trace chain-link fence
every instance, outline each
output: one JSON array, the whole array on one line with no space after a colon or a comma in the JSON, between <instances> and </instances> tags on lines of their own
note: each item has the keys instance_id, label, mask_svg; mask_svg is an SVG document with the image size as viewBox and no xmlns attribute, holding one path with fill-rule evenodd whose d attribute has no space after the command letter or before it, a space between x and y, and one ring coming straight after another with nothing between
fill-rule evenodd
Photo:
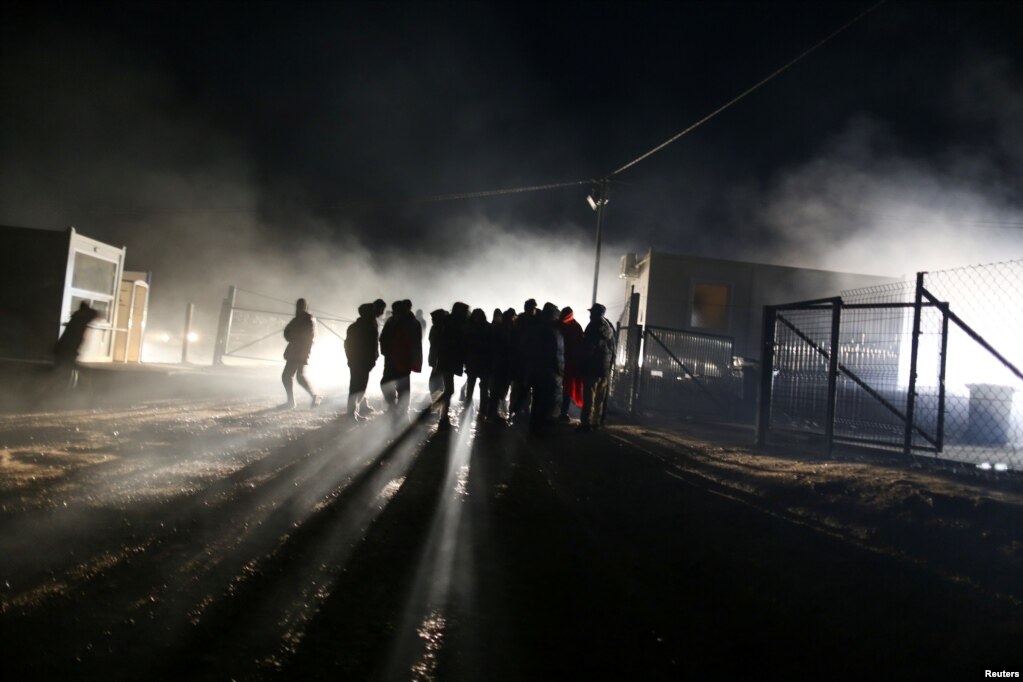
<instances>
[{"instance_id":1,"label":"chain-link fence","mask_svg":"<svg viewBox=\"0 0 1023 682\"><path fill-rule=\"evenodd\" d=\"M846 292L840 298L765 308L765 370L771 373L762 380L758 436L762 442L788 433L824 437L829 448L836 442L856 443L909 453L926 454L997 470L1023 469L1023 373L1023 354L1017 342L1023 329L1023 261L920 274L914 282L904 282Z\"/></svg>"}]
</instances>

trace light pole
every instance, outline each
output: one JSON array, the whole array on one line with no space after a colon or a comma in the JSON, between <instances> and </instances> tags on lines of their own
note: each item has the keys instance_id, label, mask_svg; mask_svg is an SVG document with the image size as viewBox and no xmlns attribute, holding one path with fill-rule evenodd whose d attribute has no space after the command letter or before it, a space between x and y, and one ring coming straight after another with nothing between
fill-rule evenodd
<instances>
[{"instance_id":1,"label":"light pole","mask_svg":"<svg viewBox=\"0 0 1023 682\"><path fill-rule=\"evenodd\" d=\"M587 201L590 206L597 214L596 240L594 278L592 300L591 305L597 303L597 298L599 274L601 250L602 228L603 209L608 202L608 194L609 182L606 178L601 180L598 186L594 188L587 197Z\"/></svg>"}]
</instances>

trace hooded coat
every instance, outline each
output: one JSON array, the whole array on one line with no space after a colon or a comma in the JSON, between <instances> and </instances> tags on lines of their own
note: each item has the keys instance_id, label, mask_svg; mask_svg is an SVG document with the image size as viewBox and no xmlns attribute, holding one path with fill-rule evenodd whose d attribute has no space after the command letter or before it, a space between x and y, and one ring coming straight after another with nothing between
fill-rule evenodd
<instances>
[{"instance_id":1,"label":"hooded coat","mask_svg":"<svg viewBox=\"0 0 1023 682\"><path fill-rule=\"evenodd\" d=\"M411 372L420 372L422 368L422 327L410 309L403 308L389 318L380 334L379 339L381 354L385 356L385 361L396 374L407 374Z\"/></svg>"},{"instance_id":2,"label":"hooded coat","mask_svg":"<svg viewBox=\"0 0 1023 682\"><path fill-rule=\"evenodd\" d=\"M359 308L359 318L347 328L344 345L349 367L367 369L374 366L378 357L378 335L374 304L362 304Z\"/></svg>"}]
</instances>

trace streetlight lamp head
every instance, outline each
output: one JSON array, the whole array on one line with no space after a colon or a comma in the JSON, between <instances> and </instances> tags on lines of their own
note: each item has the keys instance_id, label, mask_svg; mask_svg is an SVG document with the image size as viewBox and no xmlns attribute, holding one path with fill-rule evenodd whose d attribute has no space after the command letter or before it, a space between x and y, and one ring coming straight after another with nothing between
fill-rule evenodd
<instances>
[{"instance_id":1,"label":"streetlight lamp head","mask_svg":"<svg viewBox=\"0 0 1023 682\"><path fill-rule=\"evenodd\" d=\"M587 196L586 199L592 210L597 210L599 205L597 201L593 198L593 192Z\"/></svg>"}]
</instances>

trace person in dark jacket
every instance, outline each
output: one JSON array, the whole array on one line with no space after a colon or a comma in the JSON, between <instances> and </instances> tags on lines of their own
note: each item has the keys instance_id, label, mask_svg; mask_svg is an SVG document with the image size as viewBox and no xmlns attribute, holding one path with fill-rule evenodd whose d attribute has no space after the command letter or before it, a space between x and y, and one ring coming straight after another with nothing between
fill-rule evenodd
<instances>
[{"instance_id":1,"label":"person in dark jacket","mask_svg":"<svg viewBox=\"0 0 1023 682\"><path fill-rule=\"evenodd\" d=\"M422 328L412 311L411 301L403 300L392 303L392 314L385 324L379 338L380 351L384 358L384 366L381 387L388 410L394 412L396 418L407 418L410 399L410 373L422 371Z\"/></svg>"},{"instance_id":2,"label":"person in dark jacket","mask_svg":"<svg viewBox=\"0 0 1023 682\"><path fill-rule=\"evenodd\" d=\"M608 393L610 374L616 351L616 336L614 327L604 316L606 307L596 302L590 310L590 321L584 332L584 352L583 363L584 385L584 398L579 431L586 431L598 429L602 421Z\"/></svg>"},{"instance_id":3,"label":"person in dark jacket","mask_svg":"<svg viewBox=\"0 0 1023 682\"><path fill-rule=\"evenodd\" d=\"M492 374L491 375L487 415L488 419L497 419L499 415L499 408L506 407L505 403L517 363L516 358L516 343L515 330L516 312L512 307L502 313L500 324L494 325L493 332Z\"/></svg>"},{"instance_id":4,"label":"person in dark jacket","mask_svg":"<svg viewBox=\"0 0 1023 682\"><path fill-rule=\"evenodd\" d=\"M358 307L359 318L347 328L344 344L348 365L350 369L350 378L346 417L350 419L366 418L359 412L365 408L365 393L370 372L375 365L378 357L378 338L375 306L371 303L365 303Z\"/></svg>"},{"instance_id":5,"label":"person in dark jacket","mask_svg":"<svg viewBox=\"0 0 1023 682\"><path fill-rule=\"evenodd\" d=\"M544 306L532 329L532 340L527 346L527 384L532 388L532 405L530 411L530 430L534 433L544 433L554 418L556 406L560 403L562 392L562 380L564 368L564 346L558 308L553 304L548 302Z\"/></svg>"},{"instance_id":6,"label":"person in dark jacket","mask_svg":"<svg viewBox=\"0 0 1023 682\"><path fill-rule=\"evenodd\" d=\"M580 365L582 360L584 331L582 327L574 318L574 312L571 307L564 307L561 312L560 318L562 335L564 339L565 363L561 409L559 419L563 421L570 421L569 408L573 402L581 408L583 401L583 395L584 383Z\"/></svg>"},{"instance_id":7,"label":"person in dark jacket","mask_svg":"<svg viewBox=\"0 0 1023 682\"><path fill-rule=\"evenodd\" d=\"M448 415L451 397L454 393L454 376L461 376L464 370L465 358L465 330L468 320L469 307L464 303L458 302L453 305L451 312L446 320L441 334L437 357L437 367L443 379L443 390L440 407L440 417L438 425L439 430L447 430L451 426Z\"/></svg>"},{"instance_id":8,"label":"person in dark jacket","mask_svg":"<svg viewBox=\"0 0 1023 682\"><path fill-rule=\"evenodd\" d=\"M465 369L467 377L466 386L466 395L463 402L471 403L477 382L480 390L480 401L479 414L485 416L488 411L489 381L492 367L493 347L493 330L491 324L487 322L485 313L482 309L476 308L471 313L466 330L466 352Z\"/></svg>"},{"instance_id":9,"label":"person in dark jacket","mask_svg":"<svg viewBox=\"0 0 1023 682\"><path fill-rule=\"evenodd\" d=\"M91 323L100 317L100 312L93 308L85 301L81 301L78 308L70 317L53 350L55 359L54 372L56 378L54 384L58 382L63 383L68 390L76 387L78 380L77 360L88 328Z\"/></svg>"},{"instance_id":10,"label":"person in dark jacket","mask_svg":"<svg viewBox=\"0 0 1023 682\"><path fill-rule=\"evenodd\" d=\"M305 376L304 370L307 365L316 334L316 320L308 311L306 299L301 298L296 301L295 317L286 325L283 334L287 344L284 354L285 367L282 373L282 378L287 398L282 407L293 409L296 405L294 395L294 380L309 393L313 407L319 405L322 399L312 388Z\"/></svg>"},{"instance_id":11,"label":"person in dark jacket","mask_svg":"<svg viewBox=\"0 0 1023 682\"><path fill-rule=\"evenodd\" d=\"M443 376L439 369L437 360L445 322L449 314L445 309L438 309L431 312L431 326L428 339L429 340L428 363L431 368L428 385L431 395L431 402L436 402L443 392Z\"/></svg>"},{"instance_id":12,"label":"person in dark jacket","mask_svg":"<svg viewBox=\"0 0 1023 682\"><path fill-rule=\"evenodd\" d=\"M527 359L530 355L529 346L534 342L534 326L538 320L535 299L527 299L524 304L524 311L516 318L515 329L516 353L516 365L512 380L509 413L510 417L527 413L531 402L531 388L528 383Z\"/></svg>"}]
</instances>

